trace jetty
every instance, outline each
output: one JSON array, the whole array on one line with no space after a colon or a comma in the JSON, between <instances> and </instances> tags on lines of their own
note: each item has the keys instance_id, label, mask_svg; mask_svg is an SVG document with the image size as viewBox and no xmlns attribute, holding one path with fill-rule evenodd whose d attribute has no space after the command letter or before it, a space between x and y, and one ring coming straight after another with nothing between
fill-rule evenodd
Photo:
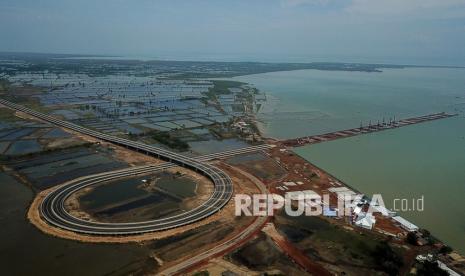
<instances>
[{"instance_id":1,"label":"jetty","mask_svg":"<svg viewBox=\"0 0 465 276\"><path fill-rule=\"evenodd\" d=\"M287 147L296 147L328 141L360 135L365 134L382 131L425 122L441 119L452 117L458 114L448 114L444 112L440 112L442 113L437 113L421 116L404 119L398 121L390 119L389 122L378 122L377 124L373 124L369 123L369 125L365 126L360 125L360 127L327 133L323 134L290 139L280 141L280 144Z\"/></svg>"}]
</instances>

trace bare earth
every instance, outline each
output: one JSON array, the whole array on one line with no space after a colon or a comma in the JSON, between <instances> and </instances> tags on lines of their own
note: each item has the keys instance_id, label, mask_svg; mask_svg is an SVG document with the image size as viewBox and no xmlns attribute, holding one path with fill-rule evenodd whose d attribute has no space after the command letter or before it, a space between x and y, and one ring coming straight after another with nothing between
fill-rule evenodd
<instances>
[{"instance_id":1,"label":"bare earth","mask_svg":"<svg viewBox=\"0 0 465 276\"><path fill-rule=\"evenodd\" d=\"M192 224L169 230L156 232L130 236L95 236L76 233L55 227L48 224L40 218L39 208L40 204L46 195L61 186L61 185L42 191L37 195L31 204L27 216L31 223L38 227L43 232L58 237L85 242L104 243L116 243L139 242L164 238L182 233L189 230L194 229L202 225L205 225L217 220L227 218L234 218L234 205L232 200L219 212L207 218ZM184 168L184 172L195 178L202 183L209 182L212 187L211 182L204 177ZM243 185L246 183L233 176L234 187L239 191L244 191ZM88 214L82 213L75 213L73 214L85 217ZM205 194L206 199L209 195ZM175 170L178 168L172 168ZM208 192L208 186L206 190ZM66 185L67 183L61 184Z\"/></svg>"}]
</instances>

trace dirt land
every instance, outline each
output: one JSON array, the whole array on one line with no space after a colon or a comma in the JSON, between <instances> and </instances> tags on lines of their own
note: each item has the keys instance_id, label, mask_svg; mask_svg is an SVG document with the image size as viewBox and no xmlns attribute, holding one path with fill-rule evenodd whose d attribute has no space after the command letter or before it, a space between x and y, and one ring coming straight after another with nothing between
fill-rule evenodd
<instances>
[{"instance_id":1,"label":"dirt land","mask_svg":"<svg viewBox=\"0 0 465 276\"><path fill-rule=\"evenodd\" d=\"M133 151L121 146L115 145L111 143L102 141L98 139L76 132L70 130L62 127L62 130L71 134L74 136L79 138L84 141L101 145L103 147L113 151L113 156L117 159L127 163L133 166L145 165L152 164L160 164L164 162L164 161L155 158L142 153L137 152Z\"/></svg>"},{"instance_id":2,"label":"dirt land","mask_svg":"<svg viewBox=\"0 0 465 276\"><path fill-rule=\"evenodd\" d=\"M55 236L84 242L107 243L115 243L138 242L161 239L179 234L219 220L223 226L229 224L234 228L226 234L231 235L234 233L250 222L246 219L239 223L234 215L234 204L232 200L219 212L207 218L192 224L169 230L131 236L94 236L76 233L51 226L41 219L39 212L39 208L40 204L46 195L62 185L59 185L43 191L39 193L33 201L29 209L27 216L30 221L43 232ZM234 188L236 192L251 192L255 186L246 177L239 175L234 171L229 171L234 184ZM203 177L188 170L189 174L198 177ZM206 239L211 242L210 238Z\"/></svg>"},{"instance_id":3,"label":"dirt land","mask_svg":"<svg viewBox=\"0 0 465 276\"><path fill-rule=\"evenodd\" d=\"M195 271L194 274L204 271L208 271L210 276L221 276L224 271L230 271L239 275L247 275L256 276L261 275L261 272L251 270L244 266L235 264L221 258L217 258L212 260L208 263ZM272 275L271 273L267 275Z\"/></svg>"}]
</instances>

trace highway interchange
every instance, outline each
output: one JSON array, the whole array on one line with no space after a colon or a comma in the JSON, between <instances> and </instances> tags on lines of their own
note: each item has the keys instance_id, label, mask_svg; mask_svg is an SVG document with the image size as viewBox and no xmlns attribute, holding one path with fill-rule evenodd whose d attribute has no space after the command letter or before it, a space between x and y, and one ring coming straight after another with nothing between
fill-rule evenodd
<instances>
[{"instance_id":1,"label":"highway interchange","mask_svg":"<svg viewBox=\"0 0 465 276\"><path fill-rule=\"evenodd\" d=\"M268 148L268 145L250 147L202 156L198 158L193 158L141 143L97 132L56 118L8 101L0 99L0 104L15 110L20 111L55 125L62 127L108 142L118 145L159 158L169 162L158 165L152 165L136 167L79 178L59 187L46 196L39 207L42 218L50 224L60 228L79 233L98 235L125 235L138 234L169 229L193 223L214 214L227 204L233 193L233 184L228 175L220 169L205 162L212 159L229 157L238 154L256 151ZM176 166L176 165L188 168L204 175L214 183L214 190L210 197L201 205L191 210L172 216L150 221L122 223L108 223L89 221L72 216L65 208L65 201L74 193L81 189L120 178L157 171Z\"/></svg>"},{"instance_id":2,"label":"highway interchange","mask_svg":"<svg viewBox=\"0 0 465 276\"><path fill-rule=\"evenodd\" d=\"M42 218L50 224L74 232L97 235L124 235L139 234L169 229L193 223L214 214L223 208L231 198L233 194L233 183L227 174L218 168L205 162L215 159L228 158L240 154L249 153L269 149L274 145L261 145L232 150L195 157L189 157L162 149L129 140L100 133L53 117L1 99L0 104L15 110L23 112L53 124L105 141L109 142L168 161L162 164L141 166L87 176L79 178L60 186L47 195L41 203L39 210ZM211 179L214 185L214 190L211 196L201 205L191 210L172 216L151 221L122 223L104 223L84 220L70 215L65 208L65 203L68 198L80 189L122 178L164 170L177 166L182 166L202 174ZM200 253L192 255L169 266L160 272L156 275L173 275L188 270L205 261L220 255L240 245L262 228L267 221L267 217L255 217L254 221L245 228L210 248ZM406 125L452 116L442 113L404 120ZM253 176L241 170L241 174L246 175L259 189L264 194L268 192L265 186ZM348 135L340 135L340 139ZM286 141L280 144L286 145Z\"/></svg>"}]
</instances>

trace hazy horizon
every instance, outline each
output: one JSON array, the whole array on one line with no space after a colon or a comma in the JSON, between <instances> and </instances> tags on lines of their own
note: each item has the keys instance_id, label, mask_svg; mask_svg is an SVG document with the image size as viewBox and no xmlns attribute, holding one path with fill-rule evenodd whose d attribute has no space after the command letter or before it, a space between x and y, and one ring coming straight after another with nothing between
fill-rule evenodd
<instances>
[{"instance_id":1,"label":"hazy horizon","mask_svg":"<svg viewBox=\"0 0 465 276\"><path fill-rule=\"evenodd\" d=\"M0 3L0 51L93 55L105 55L131 57L146 59L183 60L288 62L312 62L317 61L433 65L465 66L465 0L413 0L409 1L395 0L293 0L221 1L145 0L134 2L123 0L81 1L77 2L66 0L20 1L6 0Z\"/></svg>"}]
</instances>

